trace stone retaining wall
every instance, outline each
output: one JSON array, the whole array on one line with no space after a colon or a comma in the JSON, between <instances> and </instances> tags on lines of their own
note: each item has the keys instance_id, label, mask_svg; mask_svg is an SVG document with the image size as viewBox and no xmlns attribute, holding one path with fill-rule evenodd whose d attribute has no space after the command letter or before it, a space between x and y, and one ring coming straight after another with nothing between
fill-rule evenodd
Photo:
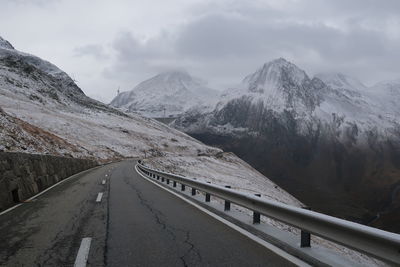
<instances>
[{"instance_id":1,"label":"stone retaining wall","mask_svg":"<svg viewBox=\"0 0 400 267\"><path fill-rule=\"evenodd\" d=\"M25 200L52 185L72 175L96 166L97 162L91 160L70 158L46 155L39 155L23 153L18 153L0 152L0 211L5 209L21 201Z\"/></svg>"}]
</instances>

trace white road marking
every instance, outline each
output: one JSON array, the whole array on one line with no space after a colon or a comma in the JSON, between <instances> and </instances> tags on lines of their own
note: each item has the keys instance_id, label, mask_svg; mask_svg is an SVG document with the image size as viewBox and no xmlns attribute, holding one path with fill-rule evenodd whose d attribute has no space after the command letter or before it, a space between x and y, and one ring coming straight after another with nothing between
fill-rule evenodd
<instances>
[{"instance_id":1,"label":"white road marking","mask_svg":"<svg viewBox=\"0 0 400 267\"><path fill-rule=\"evenodd\" d=\"M102 180L102 185L105 185L106 184L106 180Z\"/></svg>"},{"instance_id":2,"label":"white road marking","mask_svg":"<svg viewBox=\"0 0 400 267\"><path fill-rule=\"evenodd\" d=\"M55 187L73 178L78 175L101 167L102 166L98 166L81 172L73 175L69 177L64 179L57 183L51 186L35 195L14 206L2 212L0 212L0 216L9 212L15 209L20 206L24 203L26 202L30 202L34 199L45 193Z\"/></svg>"},{"instance_id":3,"label":"white road marking","mask_svg":"<svg viewBox=\"0 0 400 267\"><path fill-rule=\"evenodd\" d=\"M87 237L82 239L81 243L74 265L74 267L86 267L92 238Z\"/></svg>"},{"instance_id":4,"label":"white road marking","mask_svg":"<svg viewBox=\"0 0 400 267\"><path fill-rule=\"evenodd\" d=\"M193 202L187 199L175 192L171 189L166 188L162 186L156 182L150 179L145 176L138 170L136 164L135 168L138 174L142 176L145 179L159 187L167 191L181 199L186 202L192 205L208 215L230 227L245 236L275 253L280 256L284 258L298 266L312 266L297 258L283 250L271 244L238 226L215 214Z\"/></svg>"},{"instance_id":5,"label":"white road marking","mask_svg":"<svg viewBox=\"0 0 400 267\"><path fill-rule=\"evenodd\" d=\"M99 192L101 193L98 193L96 200L96 202L101 202L102 196L103 196L103 192Z\"/></svg>"}]
</instances>

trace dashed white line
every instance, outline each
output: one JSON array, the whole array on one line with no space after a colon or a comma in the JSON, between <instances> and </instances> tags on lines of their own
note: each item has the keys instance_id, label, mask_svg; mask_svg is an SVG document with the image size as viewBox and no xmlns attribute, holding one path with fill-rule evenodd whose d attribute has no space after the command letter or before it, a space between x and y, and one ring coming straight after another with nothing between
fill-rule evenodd
<instances>
[{"instance_id":1,"label":"dashed white line","mask_svg":"<svg viewBox=\"0 0 400 267\"><path fill-rule=\"evenodd\" d=\"M74 265L74 267L86 267L89 253L91 242L92 238L87 237L82 239L81 243Z\"/></svg>"},{"instance_id":2,"label":"dashed white line","mask_svg":"<svg viewBox=\"0 0 400 267\"><path fill-rule=\"evenodd\" d=\"M102 180L102 185L105 185L106 184L106 180Z\"/></svg>"},{"instance_id":3,"label":"dashed white line","mask_svg":"<svg viewBox=\"0 0 400 267\"><path fill-rule=\"evenodd\" d=\"M101 193L98 193L96 200L96 202L101 202L102 196L103 196L103 192L99 192Z\"/></svg>"}]
</instances>

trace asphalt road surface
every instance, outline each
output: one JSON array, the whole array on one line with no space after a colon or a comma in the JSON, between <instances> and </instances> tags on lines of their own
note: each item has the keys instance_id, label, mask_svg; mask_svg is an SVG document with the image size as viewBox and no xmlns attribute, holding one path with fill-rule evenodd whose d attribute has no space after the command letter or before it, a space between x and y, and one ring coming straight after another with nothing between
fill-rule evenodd
<instances>
[{"instance_id":1,"label":"asphalt road surface","mask_svg":"<svg viewBox=\"0 0 400 267\"><path fill-rule=\"evenodd\" d=\"M92 238L88 259L88 266L291 266L291 263L197 209L191 205L142 178L134 169L134 161L125 161L97 168L75 176L45 193L36 199L0 216L0 266L73 266L82 240L87 237ZM99 192L103 192L101 202L96 202ZM101 183L106 180L105 186Z\"/></svg>"}]
</instances>

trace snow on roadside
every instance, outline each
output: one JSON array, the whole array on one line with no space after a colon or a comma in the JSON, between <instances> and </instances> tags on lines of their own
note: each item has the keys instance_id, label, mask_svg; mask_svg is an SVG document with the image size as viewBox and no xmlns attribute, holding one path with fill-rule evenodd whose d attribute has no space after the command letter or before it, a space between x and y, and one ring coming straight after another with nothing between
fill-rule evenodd
<instances>
[{"instance_id":1,"label":"snow on roadside","mask_svg":"<svg viewBox=\"0 0 400 267\"><path fill-rule=\"evenodd\" d=\"M145 165L157 169L180 175L223 186L229 185L235 190L245 193L253 194L260 193L262 197L271 200L298 207L306 206L305 205L264 176L245 162L232 153L218 153L213 156L180 156L172 154L168 154L163 157L157 157L149 158L144 160ZM317 246L340 254L349 260L356 262L364 266L387 266L385 263L337 244L312 235L312 240L313 246ZM262 216L261 221L282 230L290 232L297 236L301 235L299 229L287 225L275 220ZM252 217L252 211L238 206L234 205L235 209ZM219 199L221 206L223 201Z\"/></svg>"}]
</instances>

